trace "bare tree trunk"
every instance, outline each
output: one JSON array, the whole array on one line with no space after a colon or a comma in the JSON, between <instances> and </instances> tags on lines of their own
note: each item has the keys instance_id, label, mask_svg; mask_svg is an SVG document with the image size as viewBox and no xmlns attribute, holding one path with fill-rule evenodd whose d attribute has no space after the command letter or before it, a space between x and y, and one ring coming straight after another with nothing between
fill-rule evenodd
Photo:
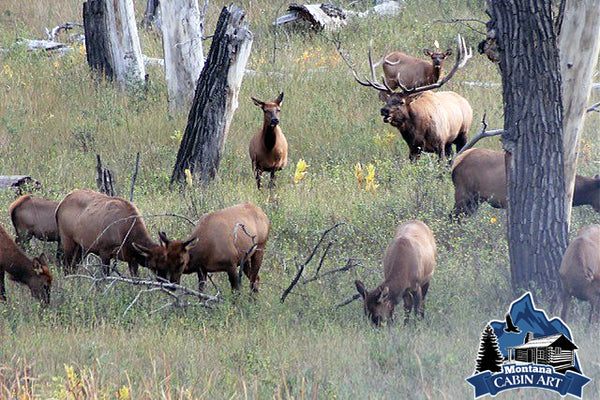
<instances>
[{"instance_id":1,"label":"bare tree trunk","mask_svg":"<svg viewBox=\"0 0 600 400\"><path fill-rule=\"evenodd\" d=\"M584 125L586 112L591 90L591 83L600 50L600 0L566 0L566 4L559 41L563 87L564 120L563 125L564 132L563 137L566 191L565 204L567 221L570 221L580 138Z\"/></svg>"},{"instance_id":2,"label":"bare tree trunk","mask_svg":"<svg viewBox=\"0 0 600 400\"><path fill-rule=\"evenodd\" d=\"M503 147L507 153L506 166L508 181L508 239L513 289L541 289L545 296L556 294L559 284L558 271L562 257L568 242L568 230L564 204L565 191L562 136L563 113L558 46L552 16L550 0L540 0L533 2L526 0L489 0L490 22L497 35L503 86L504 122Z\"/></svg>"},{"instance_id":3,"label":"bare tree trunk","mask_svg":"<svg viewBox=\"0 0 600 400\"><path fill-rule=\"evenodd\" d=\"M146 8L144 13L144 17L141 24L143 28L150 29L154 28L160 31L162 28L161 18L160 0L146 0Z\"/></svg>"},{"instance_id":4,"label":"bare tree trunk","mask_svg":"<svg viewBox=\"0 0 600 400\"><path fill-rule=\"evenodd\" d=\"M87 55L88 63L92 69L98 70L109 79L115 79L122 86L129 84L143 83L145 79L145 72L135 19L133 4L132 0L89 0L83 3L83 13Z\"/></svg>"},{"instance_id":5,"label":"bare tree trunk","mask_svg":"<svg viewBox=\"0 0 600 400\"><path fill-rule=\"evenodd\" d=\"M165 65L165 71L167 86L170 112L183 108L189 109L192 103L196 83L204 64L204 58L202 44L203 29L207 0L203 9L199 10L198 0L162 0L161 9L163 28L163 46Z\"/></svg>"},{"instance_id":6,"label":"bare tree trunk","mask_svg":"<svg viewBox=\"0 0 600 400\"><path fill-rule=\"evenodd\" d=\"M198 80L195 94L186 129L180 146L170 182L185 182L185 169L189 169L191 173L205 185L216 176L224 144L233 114L237 107L237 97L250 51L253 37L244 18L246 12L234 5L222 9L206 62Z\"/></svg>"}]
</instances>

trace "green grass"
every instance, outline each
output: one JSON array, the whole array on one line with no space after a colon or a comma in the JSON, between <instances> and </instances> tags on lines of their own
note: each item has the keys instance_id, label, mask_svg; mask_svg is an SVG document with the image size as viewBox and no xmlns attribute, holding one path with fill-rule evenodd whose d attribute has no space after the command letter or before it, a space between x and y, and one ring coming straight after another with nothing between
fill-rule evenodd
<instances>
[{"instance_id":1,"label":"green grass","mask_svg":"<svg viewBox=\"0 0 600 400\"><path fill-rule=\"evenodd\" d=\"M127 197L137 151L141 151L141 166L134 202L144 215L175 213L194 219L205 212L249 200L261 206L272 221L272 234L261 272L261 293L252 301L245 279L241 295L231 296L226 276L213 276L224 297L213 311L198 307L152 312L170 300L164 294L146 294L124 315L139 289L118 285L109 290L91 287L88 281L66 279L54 264L55 281L51 307L42 311L25 288L7 282L8 302L0 304L0 399L28 393L37 398L115 398L124 386L133 398L363 398L472 398L472 388L463 380L473 372L480 332L490 318L500 318L516 295L510 288L504 211L483 205L478 214L459 225L449 224L447 216L453 206L453 188L447 168L428 155L413 164L408 163L407 147L395 130L381 122L377 93L357 85L326 35L291 28L273 29L271 25L279 6L265 0L241 1L256 37L248 67L260 74L245 76L217 180L208 187L169 192L168 183L187 115L183 112L168 117L164 73L158 68L149 69L150 83L146 91L122 92L109 83L92 83L84 56L78 49L63 58L28 52L16 43L17 38L43 38L44 27L80 20L80 2L71 0L31 2L8 0L0 5L0 46L8 49L0 58L0 174L29 174L42 183L41 196L58 199L75 188L95 188L95 153L117 174L117 189ZM440 251L423 322L375 330L366 321L359 301L337 310L334 304L355 293L353 281L360 277L370 289L382 281L382 255L399 221L422 219L433 229ZM443 48L453 47L458 32L474 47L482 36L462 26L434 22L443 17L437 1L407 1L400 17L364 19L341 32L344 47L360 71L367 71L366 52L371 38L377 57L395 48L416 54L437 39ZM284 90L281 120L290 147L289 166L280 173L275 198L256 190L246 145L263 118L248 97L271 99ZM501 89L469 86L464 81L501 82L496 67L477 54L447 86L469 100L474 110L473 135L484 112L491 129L502 126ZM352 271L298 286L283 305L278 299L296 272L296 263L305 259L323 231L337 222L347 223L338 232L322 270L340 267L351 257L363 265ZM586 397L600 394L599 333L587 324L588 304L577 303L569 320L585 375L594 379L585 389ZM598 173L597 115L589 115L584 134L578 172L589 177ZM190 233L190 225L176 218L154 217L145 221L152 234L164 229L172 238L183 238ZM483 1L453 1L444 3L444 16L485 18ZM378 186L375 195L358 188L354 178L354 164L374 164ZM586 206L573 211L572 235L583 225L600 222L600 216ZM144 54L161 56L161 38L154 33L139 30ZM292 183L295 163L302 157L308 164L308 175L297 186ZM503 393L502 398L549 398L546 392L526 390ZM212 32L222 5L210 2L206 33ZM34 242L29 254L54 253L54 245ZM16 197L12 191L1 191L0 202L6 206ZM321 256L322 248L304 274L311 277ZM479 143L483 147L501 149L498 138ZM7 213L1 213L0 224L12 233ZM183 283L195 288L196 276L185 276ZM143 2L136 1L138 16L143 12Z\"/></svg>"}]
</instances>

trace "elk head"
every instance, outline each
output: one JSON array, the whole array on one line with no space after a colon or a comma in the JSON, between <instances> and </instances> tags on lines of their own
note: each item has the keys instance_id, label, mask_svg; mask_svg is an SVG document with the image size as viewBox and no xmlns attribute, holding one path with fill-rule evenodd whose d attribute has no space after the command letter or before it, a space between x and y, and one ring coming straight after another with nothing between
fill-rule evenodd
<instances>
[{"instance_id":1,"label":"elk head","mask_svg":"<svg viewBox=\"0 0 600 400\"><path fill-rule=\"evenodd\" d=\"M433 67L436 69L441 69L443 65L444 60L452 54L452 49L448 49L444 52L441 52L440 49L436 48L434 52L429 49L423 49L423 53L431 58Z\"/></svg>"},{"instance_id":2,"label":"elk head","mask_svg":"<svg viewBox=\"0 0 600 400\"><path fill-rule=\"evenodd\" d=\"M49 304L51 291L52 275L48 267L48 259L43 252L39 257L32 259L32 265L34 274L28 282L28 286L30 289L33 296L39 300L45 305Z\"/></svg>"},{"instance_id":3,"label":"elk head","mask_svg":"<svg viewBox=\"0 0 600 400\"><path fill-rule=\"evenodd\" d=\"M283 98L283 92L281 92L277 98L272 102L264 102L253 97L251 97L255 105L259 106L262 110L264 115L264 124L269 127L273 128L279 124L280 106L282 102Z\"/></svg>"},{"instance_id":4,"label":"elk head","mask_svg":"<svg viewBox=\"0 0 600 400\"><path fill-rule=\"evenodd\" d=\"M390 295L389 287L385 286L381 286L370 292L367 291L362 281L356 280L355 283L357 290L363 299L365 313L370 319L375 326L379 327L384 319L389 320L392 318L394 307L389 295Z\"/></svg>"}]
</instances>

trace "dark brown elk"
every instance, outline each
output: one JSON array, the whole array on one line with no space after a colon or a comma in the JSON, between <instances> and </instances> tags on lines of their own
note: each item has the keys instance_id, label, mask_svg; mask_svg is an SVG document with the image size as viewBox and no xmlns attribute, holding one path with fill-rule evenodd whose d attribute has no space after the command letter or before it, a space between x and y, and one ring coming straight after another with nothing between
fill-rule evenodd
<instances>
[{"instance_id":1,"label":"dark brown elk","mask_svg":"<svg viewBox=\"0 0 600 400\"><path fill-rule=\"evenodd\" d=\"M507 208L507 185L504 156L505 153L481 148L473 148L466 151L455 158L452 171L452 178L455 190L455 203L453 213L457 219L462 215L472 215L478 208L481 203L488 202L492 207L503 209ZM593 178L576 175L572 206L591 205L596 211L600 212L600 175Z\"/></svg>"},{"instance_id":2,"label":"dark brown elk","mask_svg":"<svg viewBox=\"0 0 600 400\"><path fill-rule=\"evenodd\" d=\"M270 230L270 222L262 209L249 202L205 214L200 218L192 235L192 240L198 239L190 251L190 260L185 272L186 274L197 273L199 282L199 291L203 291L207 273L226 272L233 290L239 289L238 265L250 281L251 290L257 293L259 282L259 270L261 266Z\"/></svg>"},{"instance_id":3,"label":"dark brown elk","mask_svg":"<svg viewBox=\"0 0 600 400\"><path fill-rule=\"evenodd\" d=\"M410 313L414 308L414 313L422 317L424 314L423 303L429 287L435 266L435 260L437 253L435 238L427 225L420 221L410 221L400 225L397 229L394 237L387 249L384 260L384 282L372 291L367 291L363 283L357 279L355 283L357 289L364 301L364 309L366 314L376 326L380 326L383 319L392 319L394 308L400 301L404 301L405 323L408 322Z\"/></svg>"},{"instance_id":4,"label":"dark brown elk","mask_svg":"<svg viewBox=\"0 0 600 400\"><path fill-rule=\"evenodd\" d=\"M46 241L58 241L58 231L55 218L55 213L58 203L53 201L40 198L29 195L24 195L20 197L9 206L9 214L16 232L16 243L22 246L26 244L34 237L39 240Z\"/></svg>"},{"instance_id":5,"label":"dark brown elk","mask_svg":"<svg viewBox=\"0 0 600 400\"><path fill-rule=\"evenodd\" d=\"M369 62L371 73L371 79L361 80L352 68L352 73L359 84L377 89L380 93L380 99L387 102L381 110L384 123L388 123L397 128L409 147L409 160L416 160L422 152L436 153L441 160L444 155L451 157L453 143L458 151L465 145L472 120L472 108L466 99L453 92L434 92L430 90L442 87L472 56L471 48L467 48L463 38L459 34L458 41L459 45L457 59L451 71L443 78L435 83L410 89L405 87L399 82L400 91L394 91L385 81L381 83L377 82L370 48L369 55Z\"/></svg>"},{"instance_id":6,"label":"dark brown elk","mask_svg":"<svg viewBox=\"0 0 600 400\"><path fill-rule=\"evenodd\" d=\"M193 241L170 241L163 232L159 233L160 245L152 240L135 205L128 201L119 197L111 197L101 193L87 190L75 190L69 194L60 202L56 212L56 218L59 231L60 241L64 254L64 266L71 269L87 254L92 253L98 255L102 261L104 272L108 273L110 260L114 258L128 263L131 276L137 276L139 265L147 267L159 277L174 283L179 283L180 277L189 260L189 249Z\"/></svg>"},{"instance_id":7,"label":"dark brown elk","mask_svg":"<svg viewBox=\"0 0 600 400\"><path fill-rule=\"evenodd\" d=\"M565 322L569 311L571 299L573 296L581 300L589 301L591 306L589 319L590 323L597 323L600 315L600 225L588 225L579 231L577 236L569 245L563 257L559 273L562 284L562 308L561 317Z\"/></svg>"},{"instance_id":8,"label":"dark brown elk","mask_svg":"<svg viewBox=\"0 0 600 400\"><path fill-rule=\"evenodd\" d=\"M264 102L252 97L254 104L262 108L263 114L263 125L261 129L257 131L251 140L249 146L249 153L258 188L261 189L261 177L263 172L270 172L270 180L269 187L273 187L275 183L275 173L285 167L287 163L288 149L288 144L280 126L280 108L283 97L283 92L272 102Z\"/></svg>"},{"instance_id":9,"label":"dark brown elk","mask_svg":"<svg viewBox=\"0 0 600 400\"><path fill-rule=\"evenodd\" d=\"M0 225L0 300L6 300L5 280L5 273L8 273L10 278L14 281L28 286L33 296L44 304L48 304L50 300L52 276L47 265L48 261L46 257L43 253L38 257L31 260L27 256L16 244L4 229Z\"/></svg>"},{"instance_id":10,"label":"dark brown elk","mask_svg":"<svg viewBox=\"0 0 600 400\"><path fill-rule=\"evenodd\" d=\"M451 48L442 53L439 49L432 51L429 49L423 49L425 55L431 58L431 61L416 58L398 51L390 53L382 59L382 65L385 81L391 90L395 90L400 86L399 82L408 89L412 89L421 86L435 83L440 79L441 73L445 59L452 54Z\"/></svg>"}]
</instances>

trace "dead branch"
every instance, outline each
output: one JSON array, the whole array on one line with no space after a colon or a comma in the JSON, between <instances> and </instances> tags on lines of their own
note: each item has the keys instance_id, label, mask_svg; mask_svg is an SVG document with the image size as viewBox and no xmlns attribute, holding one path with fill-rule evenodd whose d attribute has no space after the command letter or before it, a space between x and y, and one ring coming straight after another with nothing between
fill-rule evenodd
<instances>
[{"instance_id":1,"label":"dead branch","mask_svg":"<svg viewBox=\"0 0 600 400\"><path fill-rule=\"evenodd\" d=\"M83 24L79 23L72 22L68 22L54 27L51 31L46 28L46 32L48 39L52 41L56 41L61 30L63 30L67 31L77 27L83 28Z\"/></svg>"},{"instance_id":2,"label":"dead branch","mask_svg":"<svg viewBox=\"0 0 600 400\"><path fill-rule=\"evenodd\" d=\"M137 178L139 169L140 157L140 153L138 150L136 157L136 161L135 165L134 174L133 173L130 189L130 196L129 201L133 202L134 194L134 188Z\"/></svg>"},{"instance_id":3,"label":"dead branch","mask_svg":"<svg viewBox=\"0 0 600 400\"><path fill-rule=\"evenodd\" d=\"M596 112L600 113L600 102L598 102L589 107L586 111L589 112Z\"/></svg>"},{"instance_id":4,"label":"dead branch","mask_svg":"<svg viewBox=\"0 0 600 400\"><path fill-rule=\"evenodd\" d=\"M324 231L323 232L319 240L314 247L311 253L307 258L304 263L298 266L298 270L296 275L290 284L288 288L284 291L280 300L282 304L293 288L298 282L303 272L306 267L310 262L316 253L318 249L328 234L332 231L340 226L345 225L345 223L341 222L337 223L330 228Z\"/></svg>"},{"instance_id":5,"label":"dead branch","mask_svg":"<svg viewBox=\"0 0 600 400\"><path fill-rule=\"evenodd\" d=\"M241 228L244 233L249 237L250 237L252 241L252 245L250 247L246 252L242 258L239 266L238 281L241 283L243 276L243 268L248 258L254 251L258 245L255 241L256 235L252 235L246 230L246 226L242 223L237 223L234 228L234 243L237 239L238 228Z\"/></svg>"},{"instance_id":6,"label":"dead branch","mask_svg":"<svg viewBox=\"0 0 600 400\"><path fill-rule=\"evenodd\" d=\"M356 300L361 297L361 295L357 293L341 302L335 305L337 306L334 307L338 308L342 307L348 304L349 304L355 300Z\"/></svg>"},{"instance_id":7,"label":"dead branch","mask_svg":"<svg viewBox=\"0 0 600 400\"><path fill-rule=\"evenodd\" d=\"M504 129L498 129L490 131L487 131L487 124L485 120L486 114L484 113L481 123L482 123L482 127L478 135L474 137L455 155L451 161L451 165L454 160L456 160L458 156L474 146L478 141L484 138L489 137L496 136L504 133Z\"/></svg>"},{"instance_id":8,"label":"dead branch","mask_svg":"<svg viewBox=\"0 0 600 400\"><path fill-rule=\"evenodd\" d=\"M301 284L306 284L317 280L326 276L341 272L347 271L351 269L362 265L361 263L357 262L352 258L349 258L345 265L342 267L324 272L323 274L319 275L318 271L312 278L305 279Z\"/></svg>"}]
</instances>

